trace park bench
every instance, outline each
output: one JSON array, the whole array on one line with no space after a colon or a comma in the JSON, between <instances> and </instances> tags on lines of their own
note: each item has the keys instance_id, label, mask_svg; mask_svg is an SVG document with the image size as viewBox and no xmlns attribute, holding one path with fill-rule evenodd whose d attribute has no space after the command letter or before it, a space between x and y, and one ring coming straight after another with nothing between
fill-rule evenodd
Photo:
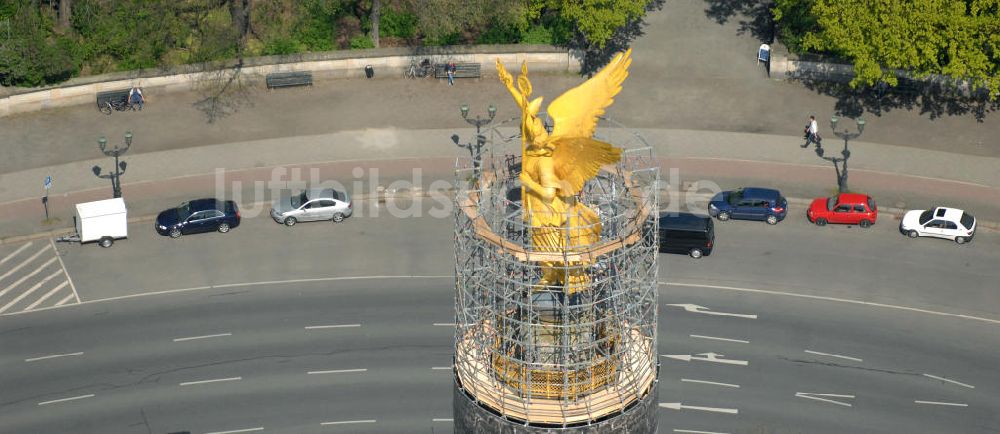
<instances>
[{"instance_id":1,"label":"park bench","mask_svg":"<svg viewBox=\"0 0 1000 434\"><path fill-rule=\"evenodd\" d=\"M296 71L294 72L287 72L271 73L266 76L266 85L268 89L281 87L302 86L312 86L312 75L310 71Z\"/></svg>"},{"instance_id":2,"label":"park bench","mask_svg":"<svg viewBox=\"0 0 1000 434\"><path fill-rule=\"evenodd\" d=\"M116 103L118 102L127 103L128 93L129 95L129 89L120 90L106 91L97 93L96 99L97 105L99 109L105 106L109 102Z\"/></svg>"},{"instance_id":3,"label":"park bench","mask_svg":"<svg viewBox=\"0 0 1000 434\"><path fill-rule=\"evenodd\" d=\"M481 74L480 67L482 66L478 63L455 63L455 69L454 78L480 78ZM448 77L447 70L448 64L435 64L434 74L435 78L442 79Z\"/></svg>"}]
</instances>

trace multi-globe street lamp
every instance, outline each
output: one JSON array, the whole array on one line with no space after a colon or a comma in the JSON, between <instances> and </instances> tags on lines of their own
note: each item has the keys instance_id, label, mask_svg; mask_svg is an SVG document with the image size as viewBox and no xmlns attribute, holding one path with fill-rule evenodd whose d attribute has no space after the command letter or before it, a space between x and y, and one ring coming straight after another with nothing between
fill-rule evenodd
<instances>
[{"instance_id":1,"label":"multi-globe street lamp","mask_svg":"<svg viewBox=\"0 0 1000 434\"><path fill-rule=\"evenodd\" d=\"M460 147L468 149L474 165L475 176L478 180L481 165L482 149L486 142L486 138L481 133L481 128L492 122L495 117L497 110L495 104L490 104L488 108L488 117L482 118L477 114L475 118L469 118L469 106L463 103L460 107L461 116L468 124L476 126L476 138L475 142L461 143L458 135L452 135L453 142Z\"/></svg>"},{"instance_id":2,"label":"multi-globe street lamp","mask_svg":"<svg viewBox=\"0 0 1000 434\"><path fill-rule=\"evenodd\" d=\"M112 149L107 149L107 138L102 136L98 140L99 149L107 156L114 157L115 161L114 170L102 175L102 170L100 166L94 165L92 170L96 177L111 180L113 191L113 197L117 198L121 198L121 191L120 176L125 172L127 165L125 161L119 161L120 156L126 153L131 145L133 137L132 131L127 131L124 136L124 146L114 145Z\"/></svg>"},{"instance_id":3,"label":"multi-globe street lamp","mask_svg":"<svg viewBox=\"0 0 1000 434\"><path fill-rule=\"evenodd\" d=\"M841 153L841 157L830 157L824 156L824 149L818 145L815 151L817 156L833 163L837 174L838 188L839 192L843 193L848 191L848 169L847 162L851 154L848 145L849 140L857 138L863 133L866 122L862 117L855 118L855 122L857 127L857 132L850 132L846 127L841 131L837 131L837 126L840 119L836 116L832 116L830 120L831 130L834 135L844 140L844 147ZM837 166L839 162L842 166Z\"/></svg>"}]
</instances>

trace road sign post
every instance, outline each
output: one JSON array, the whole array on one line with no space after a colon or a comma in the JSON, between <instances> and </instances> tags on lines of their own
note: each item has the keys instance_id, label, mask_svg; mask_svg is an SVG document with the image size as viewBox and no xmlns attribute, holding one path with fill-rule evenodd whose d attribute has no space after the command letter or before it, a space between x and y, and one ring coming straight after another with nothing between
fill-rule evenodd
<instances>
[{"instance_id":1,"label":"road sign post","mask_svg":"<svg viewBox=\"0 0 1000 434\"><path fill-rule=\"evenodd\" d=\"M45 195L42 199L43 206L45 211L45 220L47 221L49 220L48 203L48 194L50 189L52 185L52 176L47 176L44 180Z\"/></svg>"}]
</instances>

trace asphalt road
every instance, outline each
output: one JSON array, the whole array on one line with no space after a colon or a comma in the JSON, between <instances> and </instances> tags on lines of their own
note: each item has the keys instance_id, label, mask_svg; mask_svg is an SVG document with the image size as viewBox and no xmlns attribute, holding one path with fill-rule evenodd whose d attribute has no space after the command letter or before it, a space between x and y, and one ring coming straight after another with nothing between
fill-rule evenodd
<instances>
[{"instance_id":1,"label":"asphalt road","mask_svg":"<svg viewBox=\"0 0 1000 434\"><path fill-rule=\"evenodd\" d=\"M231 232L188 236L175 240L155 235L149 223L130 227L131 238L105 250L94 246L59 245L38 256L57 253L83 305L0 317L0 432L209 433L263 428L262 432L450 432L452 376L446 368L451 363L451 328L453 309L451 219L428 217L434 202L414 208L424 217L404 218L367 213L340 224L320 222L285 228L263 217L249 219ZM984 230L971 245L901 236L890 218L869 229L809 225L795 212L774 228L757 222L718 222L716 252L698 261L680 255L661 255L660 384L660 432L685 431L774 433L797 432L999 432L1000 307L996 295L999 236ZM676 304L694 304L730 316L691 312Z\"/></svg>"}]
</instances>

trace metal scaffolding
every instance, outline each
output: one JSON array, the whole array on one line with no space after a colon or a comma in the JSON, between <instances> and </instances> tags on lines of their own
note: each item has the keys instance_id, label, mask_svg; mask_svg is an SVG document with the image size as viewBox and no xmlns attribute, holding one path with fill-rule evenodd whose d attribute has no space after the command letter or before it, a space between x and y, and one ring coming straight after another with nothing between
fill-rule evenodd
<instances>
[{"instance_id":1,"label":"metal scaffolding","mask_svg":"<svg viewBox=\"0 0 1000 434\"><path fill-rule=\"evenodd\" d=\"M595 137L623 149L621 161L588 182L576 200L600 216L600 239L585 245L566 243L572 247L559 252L534 250L530 236L536 230L524 216L521 201L521 145L515 117L491 129L481 165L466 159L458 160L455 217L456 301L455 366L456 382L467 398L492 413L525 426L568 427L589 425L624 414L655 393L657 325L657 187L659 172L650 148L641 137L603 118ZM562 275L563 286L548 286L542 272ZM581 228L568 227L557 230L555 236L571 238Z\"/></svg>"}]
</instances>

